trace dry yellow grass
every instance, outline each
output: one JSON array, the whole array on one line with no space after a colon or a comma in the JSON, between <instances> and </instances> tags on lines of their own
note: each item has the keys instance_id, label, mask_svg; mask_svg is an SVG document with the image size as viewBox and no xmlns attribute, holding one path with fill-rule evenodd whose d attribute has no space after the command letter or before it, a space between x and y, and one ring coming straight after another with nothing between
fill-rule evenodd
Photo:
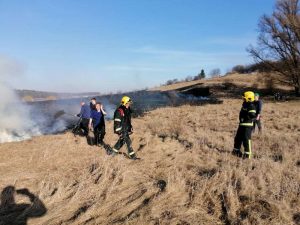
<instances>
[{"instance_id":1,"label":"dry yellow grass","mask_svg":"<svg viewBox=\"0 0 300 225\"><path fill-rule=\"evenodd\" d=\"M87 146L85 138L75 137L70 133L37 137L30 140L17 143L0 144L0 190L11 184L17 189L27 188L41 199L47 208L47 214L41 217L29 219L28 224L177 224L244 224L300 224L300 127L299 120L300 111L299 102L265 103L263 112L263 134L253 136L255 158L248 160L242 160L231 155L241 100L225 100L221 105L187 106L157 109L133 120L134 127L133 146L141 160L131 161L120 155L115 157L107 156L102 148ZM112 133L112 123L108 122L107 129L106 143L114 143L117 139ZM160 191L156 183L163 178L167 183L166 191ZM29 201L16 195L16 203Z\"/></svg>"},{"instance_id":2,"label":"dry yellow grass","mask_svg":"<svg viewBox=\"0 0 300 225\"><path fill-rule=\"evenodd\" d=\"M272 84L272 88L290 91L293 90L292 87L287 86L280 84L277 83L275 78L276 78L274 74L272 76L265 74L258 73L246 74L242 74L232 73L234 74L229 74L225 76L208 79L186 82L178 82L180 83L170 85L157 87L152 89L154 91L169 91L193 85L201 84L212 87L227 84L232 84L237 86L238 87L245 88L249 87L259 89L268 89Z\"/></svg>"}]
</instances>

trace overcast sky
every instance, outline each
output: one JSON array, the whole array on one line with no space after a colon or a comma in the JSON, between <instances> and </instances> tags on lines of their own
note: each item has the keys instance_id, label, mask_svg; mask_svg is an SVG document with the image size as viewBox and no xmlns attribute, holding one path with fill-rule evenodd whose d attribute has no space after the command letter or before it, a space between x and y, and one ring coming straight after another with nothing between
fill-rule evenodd
<instances>
[{"instance_id":1,"label":"overcast sky","mask_svg":"<svg viewBox=\"0 0 300 225\"><path fill-rule=\"evenodd\" d=\"M189 75L196 75L203 68L206 73L215 68L220 68L223 74L235 65L253 62L245 50L249 44L255 44L257 35L257 24L260 16L271 13L275 4L275 0L75 0L0 0L0 76L8 83L17 89L30 89L50 91L69 92L95 91L100 92L112 92L152 87L163 83L167 80L176 78L181 79Z\"/></svg>"}]
</instances>

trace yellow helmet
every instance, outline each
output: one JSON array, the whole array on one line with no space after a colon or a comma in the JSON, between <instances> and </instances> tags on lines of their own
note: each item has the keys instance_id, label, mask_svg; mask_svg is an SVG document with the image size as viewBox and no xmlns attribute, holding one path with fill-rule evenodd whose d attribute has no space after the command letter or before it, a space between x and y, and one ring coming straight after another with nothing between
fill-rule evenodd
<instances>
[{"instance_id":1,"label":"yellow helmet","mask_svg":"<svg viewBox=\"0 0 300 225\"><path fill-rule=\"evenodd\" d=\"M250 91L248 91L243 94L243 98L244 98L246 102L253 102L254 100L254 96L255 96L254 92Z\"/></svg>"},{"instance_id":2,"label":"yellow helmet","mask_svg":"<svg viewBox=\"0 0 300 225\"><path fill-rule=\"evenodd\" d=\"M121 100L121 104L124 105L125 105L130 102L132 102L130 98L131 97L126 96L123 96Z\"/></svg>"}]
</instances>

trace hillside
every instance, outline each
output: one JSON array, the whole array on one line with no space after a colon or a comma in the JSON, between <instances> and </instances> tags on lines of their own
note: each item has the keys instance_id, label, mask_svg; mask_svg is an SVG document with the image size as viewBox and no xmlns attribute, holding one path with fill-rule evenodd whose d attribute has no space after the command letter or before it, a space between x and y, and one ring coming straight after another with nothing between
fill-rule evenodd
<instances>
[{"instance_id":1,"label":"hillside","mask_svg":"<svg viewBox=\"0 0 300 225\"><path fill-rule=\"evenodd\" d=\"M194 81L186 82L180 82L175 84L157 87L152 89L154 91L169 91L174 90L185 87L199 84L210 87L214 91L212 92L222 96L227 96L229 89L237 89L240 93L244 89L250 88L252 89L259 90L267 94L271 94L276 91L280 91L285 92L294 90L292 89L294 88L280 84L276 80L276 75L268 75L260 73L244 74L240 74L232 73L234 74L229 74L221 77L217 77L208 79L203 79Z\"/></svg>"},{"instance_id":2,"label":"hillside","mask_svg":"<svg viewBox=\"0 0 300 225\"><path fill-rule=\"evenodd\" d=\"M191 224L209 225L214 224L300 224L300 126L298 122L300 118L299 102L265 102L263 118L264 130L260 137L257 133L252 137L255 157L250 160L242 160L231 155L233 140L237 126L237 121L241 100L224 99L223 105L183 106L176 108L162 108L149 112L143 117L133 119L134 131L133 138L133 146L141 160L132 161L121 155L115 157L107 156L102 148L88 146L84 137L75 137L70 133L37 137L31 140L15 143L0 144L0 191L10 184L17 189L26 188L43 202L31 207L23 214L10 218L12 222L16 217L20 220L30 214L32 218L27 223L31 225L78 224L180 224L184 225ZM112 133L112 122L107 122L106 143L114 143L117 139ZM28 203L29 200L20 194L15 194L17 204ZM0 209L0 224L8 214L2 202ZM160 179L167 182L165 190L161 190L157 184ZM7 198L2 192L1 201Z\"/></svg>"},{"instance_id":3,"label":"hillside","mask_svg":"<svg viewBox=\"0 0 300 225\"><path fill-rule=\"evenodd\" d=\"M31 90L15 90L16 93L19 98L25 101L29 101L44 100L52 100L69 98L80 97L95 96L99 96L100 94L99 92L95 92L77 93L66 93L50 92Z\"/></svg>"}]
</instances>

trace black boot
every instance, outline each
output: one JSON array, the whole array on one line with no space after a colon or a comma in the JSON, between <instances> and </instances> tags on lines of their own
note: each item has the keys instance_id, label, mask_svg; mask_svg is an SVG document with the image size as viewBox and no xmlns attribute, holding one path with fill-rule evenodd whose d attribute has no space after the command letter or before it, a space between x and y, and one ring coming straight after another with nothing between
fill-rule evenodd
<instances>
[{"instance_id":1,"label":"black boot","mask_svg":"<svg viewBox=\"0 0 300 225\"><path fill-rule=\"evenodd\" d=\"M238 149L234 149L233 148L232 155L242 158L240 157L244 157L243 156L242 152Z\"/></svg>"},{"instance_id":2,"label":"black boot","mask_svg":"<svg viewBox=\"0 0 300 225\"><path fill-rule=\"evenodd\" d=\"M133 160L136 160L137 158L135 153L134 153L130 155L129 154L129 158Z\"/></svg>"},{"instance_id":3,"label":"black boot","mask_svg":"<svg viewBox=\"0 0 300 225\"><path fill-rule=\"evenodd\" d=\"M243 159L250 159L251 158L251 154L247 152L245 152L242 156Z\"/></svg>"}]
</instances>

